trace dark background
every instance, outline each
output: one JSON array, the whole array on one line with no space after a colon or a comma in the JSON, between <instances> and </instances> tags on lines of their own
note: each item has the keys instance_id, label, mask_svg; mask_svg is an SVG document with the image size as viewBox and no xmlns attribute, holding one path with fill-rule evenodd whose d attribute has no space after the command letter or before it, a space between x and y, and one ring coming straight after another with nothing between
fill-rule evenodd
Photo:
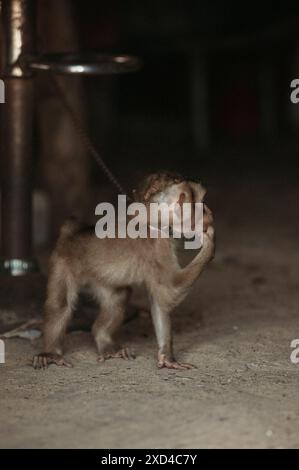
<instances>
[{"instance_id":1,"label":"dark background","mask_svg":"<svg viewBox=\"0 0 299 470\"><path fill-rule=\"evenodd\" d=\"M144 64L139 73L116 77L85 80L88 102L90 132L98 147L102 149L113 169L119 176L140 170L150 171L162 167L195 172L200 175L226 173L227 175L249 173L256 177L262 174L281 172L287 163L292 166L291 174L297 176L297 147L298 113L290 102L290 81L297 76L298 62L299 6L292 2L182 1L84 1L77 0L75 9L81 50L125 52L139 56Z\"/></svg>"}]
</instances>

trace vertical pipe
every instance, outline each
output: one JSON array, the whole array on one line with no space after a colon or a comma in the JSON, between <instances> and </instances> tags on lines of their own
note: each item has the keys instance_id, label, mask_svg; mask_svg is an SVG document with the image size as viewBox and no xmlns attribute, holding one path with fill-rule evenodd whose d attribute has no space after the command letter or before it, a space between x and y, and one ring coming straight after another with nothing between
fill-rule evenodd
<instances>
[{"instance_id":1,"label":"vertical pipe","mask_svg":"<svg viewBox=\"0 0 299 470\"><path fill-rule=\"evenodd\" d=\"M1 259L0 270L13 275L24 274L29 271L35 270L36 266L32 259L32 163L33 99L33 86L31 74L23 65L23 57L33 53L34 30L33 25L33 12L34 0L3 0L1 13L3 42L2 49L2 74L5 86L5 104L1 104L1 250Z\"/></svg>"}]
</instances>

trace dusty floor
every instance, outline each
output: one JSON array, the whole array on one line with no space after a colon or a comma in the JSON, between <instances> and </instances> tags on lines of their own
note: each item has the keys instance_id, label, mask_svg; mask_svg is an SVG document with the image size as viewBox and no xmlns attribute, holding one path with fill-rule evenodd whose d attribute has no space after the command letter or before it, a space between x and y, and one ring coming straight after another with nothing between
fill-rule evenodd
<instances>
[{"instance_id":1,"label":"dusty floor","mask_svg":"<svg viewBox=\"0 0 299 470\"><path fill-rule=\"evenodd\" d=\"M299 366L290 362L290 341L299 337L299 290L298 209L299 191L290 185L287 191L273 182L267 186L260 184L234 186L223 202L215 188L211 206L217 208L217 255L182 306L174 313L175 343L178 358L196 364L197 370L182 372L156 369L155 362L156 346L150 318L144 313L124 327L124 341L135 348L138 358L132 362L113 360L98 365L92 340L88 333L76 332L69 334L67 341L67 356L76 366L72 369L62 369L52 366L47 371L36 371L28 365L33 353L39 350L39 340L32 344L25 340L18 339L6 341L6 365L0 365L1 382L0 443L1 448L50 448L132 448L149 447L160 448L299 447ZM242 205L244 212L233 208Z\"/></svg>"}]
</instances>

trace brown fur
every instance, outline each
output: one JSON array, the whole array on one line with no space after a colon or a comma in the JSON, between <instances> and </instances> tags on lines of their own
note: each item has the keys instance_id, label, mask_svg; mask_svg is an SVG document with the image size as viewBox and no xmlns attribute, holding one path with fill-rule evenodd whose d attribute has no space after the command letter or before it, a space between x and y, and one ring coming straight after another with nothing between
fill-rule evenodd
<instances>
[{"instance_id":1,"label":"brown fur","mask_svg":"<svg viewBox=\"0 0 299 470\"><path fill-rule=\"evenodd\" d=\"M190 287L213 256L214 250L214 232L211 225L212 219L211 213L206 207L205 214L205 229L203 247L190 264L183 268L179 266L172 239L158 238L134 239L128 238L98 239L93 230L86 230L74 221L68 221L63 227L51 260L44 320L44 352L34 358L33 363L36 368L44 367L53 362L59 365L70 365L62 356L63 339L79 292L83 285L88 285L92 290L101 307L101 311L92 329L93 334L101 361L110 357L131 357L127 349L116 350L113 344L113 336L123 320L126 305L129 300L131 289L135 284L144 284L148 291L151 303L151 311L159 348L158 357L158 366L180 369L190 368L190 365L178 363L173 355L170 315L172 310L187 294ZM198 183L186 181L181 177L161 173L149 176L138 191L140 201L149 203L165 196L168 200L197 202L202 201L206 190Z\"/></svg>"}]
</instances>

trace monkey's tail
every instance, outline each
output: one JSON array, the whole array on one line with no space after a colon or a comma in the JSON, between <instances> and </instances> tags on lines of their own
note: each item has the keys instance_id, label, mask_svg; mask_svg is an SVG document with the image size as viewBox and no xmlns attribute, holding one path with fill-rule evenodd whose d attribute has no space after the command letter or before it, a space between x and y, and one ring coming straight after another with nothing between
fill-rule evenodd
<instances>
[{"instance_id":1,"label":"monkey's tail","mask_svg":"<svg viewBox=\"0 0 299 470\"><path fill-rule=\"evenodd\" d=\"M70 217L65 221L61 227L60 232L60 237L65 237L73 235L78 232L81 228L82 227L82 223L77 219L74 217Z\"/></svg>"}]
</instances>

